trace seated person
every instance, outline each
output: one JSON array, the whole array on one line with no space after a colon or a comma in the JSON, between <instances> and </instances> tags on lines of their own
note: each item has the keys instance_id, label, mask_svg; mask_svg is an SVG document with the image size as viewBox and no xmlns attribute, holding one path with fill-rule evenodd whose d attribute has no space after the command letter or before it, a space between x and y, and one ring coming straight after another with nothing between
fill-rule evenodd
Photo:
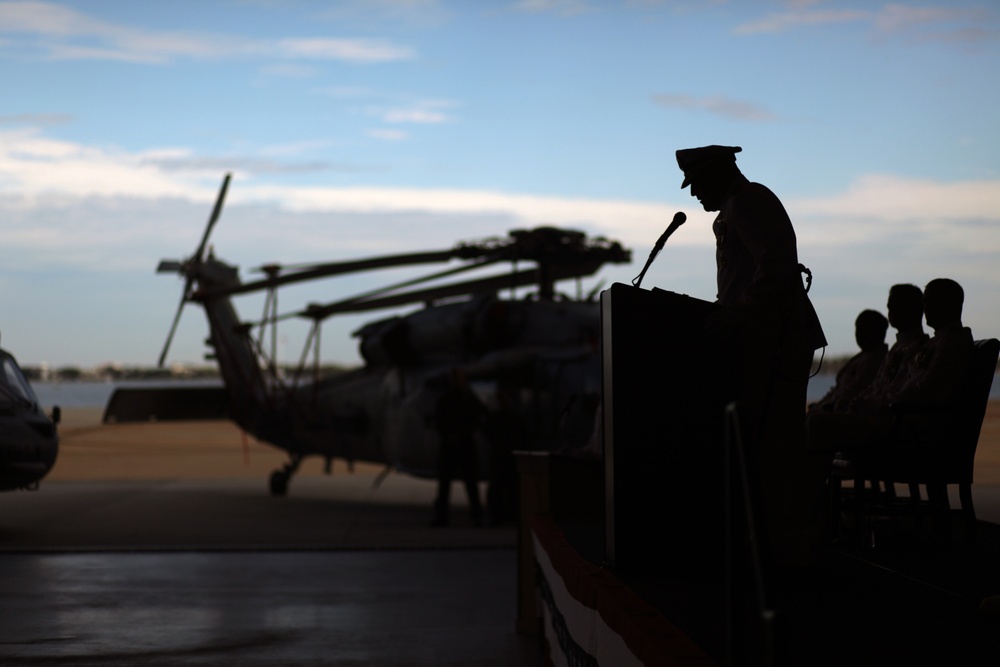
<instances>
[{"instance_id":1,"label":"seated person","mask_svg":"<svg viewBox=\"0 0 1000 667\"><path fill-rule=\"evenodd\" d=\"M877 444L892 431L894 417L890 409L892 405L910 403L940 403L948 401L958 389L972 357L974 347L971 329L962 326L961 317L964 294L959 284L951 279L936 279L929 282L924 291L924 309L927 322L936 334L922 346L910 362L904 364L884 395L873 396L865 411L848 414L821 413L811 414L807 422L809 450L827 452L864 448Z\"/></svg>"},{"instance_id":2,"label":"seated person","mask_svg":"<svg viewBox=\"0 0 1000 667\"><path fill-rule=\"evenodd\" d=\"M907 365L908 375L891 400L895 403L938 403L950 400L962 382L974 352L974 342L971 329L963 326L961 318L965 292L958 283L949 279L942 278L931 281L925 288L925 316L928 326L934 329L934 335L919 351L911 364Z\"/></svg>"},{"instance_id":3,"label":"seated person","mask_svg":"<svg viewBox=\"0 0 1000 667\"><path fill-rule=\"evenodd\" d=\"M888 320L890 325L897 330L895 344L890 348L871 383L844 406L844 411L852 413L872 412L888 406L891 402L892 398L907 378L908 367L918 352L929 339L922 326L924 311L924 295L920 288L911 284L895 284L890 289L887 304Z\"/></svg>"},{"instance_id":4,"label":"seated person","mask_svg":"<svg viewBox=\"0 0 1000 667\"><path fill-rule=\"evenodd\" d=\"M864 310L857 317L855 323L855 339L861 351L850 359L838 372L834 386L818 401L809 406L809 411L846 412L851 401L858 396L872 383L888 351L885 337L889 322L883 315L873 310Z\"/></svg>"}]
</instances>

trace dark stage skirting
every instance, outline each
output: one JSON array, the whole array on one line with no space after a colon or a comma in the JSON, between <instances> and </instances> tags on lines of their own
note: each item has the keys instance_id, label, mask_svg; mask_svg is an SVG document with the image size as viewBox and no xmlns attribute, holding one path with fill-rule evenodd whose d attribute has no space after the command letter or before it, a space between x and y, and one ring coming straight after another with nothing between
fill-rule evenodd
<instances>
[{"instance_id":1,"label":"dark stage skirting","mask_svg":"<svg viewBox=\"0 0 1000 667\"><path fill-rule=\"evenodd\" d=\"M885 521L876 526L877 547L844 544L819 551L813 567L791 571L775 582L773 592L781 602L776 635L776 665L880 666L888 664L1000 666L1000 525L979 521L979 538L973 546L959 530L950 542L942 545L908 521ZM663 605L648 603L651 591L627 585L615 575L581 556L549 515L537 515L531 522L544 638L552 665L712 665L712 648L724 652L723 647L703 645L687 626L670 616ZM657 599L669 599L669 583L652 591Z\"/></svg>"},{"instance_id":2,"label":"dark stage skirting","mask_svg":"<svg viewBox=\"0 0 1000 667\"><path fill-rule=\"evenodd\" d=\"M612 665L623 667L634 665L651 665L700 667L714 664L690 638L608 572L581 557L548 515L538 515L531 520L543 621L543 630L551 663L557 665Z\"/></svg>"}]
</instances>

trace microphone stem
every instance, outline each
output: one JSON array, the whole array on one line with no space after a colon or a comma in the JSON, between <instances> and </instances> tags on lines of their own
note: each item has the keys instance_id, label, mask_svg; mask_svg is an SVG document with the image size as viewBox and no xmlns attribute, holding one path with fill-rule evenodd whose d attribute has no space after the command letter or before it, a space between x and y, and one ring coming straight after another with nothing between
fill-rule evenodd
<instances>
[{"instance_id":1,"label":"microphone stem","mask_svg":"<svg viewBox=\"0 0 1000 667\"><path fill-rule=\"evenodd\" d=\"M646 272L651 265L652 262L658 253L662 248L662 244L658 243L654 247L649 256L643 268L640 273L632 282L634 287L639 288Z\"/></svg>"},{"instance_id":2,"label":"microphone stem","mask_svg":"<svg viewBox=\"0 0 1000 667\"><path fill-rule=\"evenodd\" d=\"M667 239L686 219L683 213L678 213L668 227L654 245L644 267L640 273L632 282L633 286L637 288L640 287L643 278L654 259L664 246Z\"/></svg>"}]
</instances>

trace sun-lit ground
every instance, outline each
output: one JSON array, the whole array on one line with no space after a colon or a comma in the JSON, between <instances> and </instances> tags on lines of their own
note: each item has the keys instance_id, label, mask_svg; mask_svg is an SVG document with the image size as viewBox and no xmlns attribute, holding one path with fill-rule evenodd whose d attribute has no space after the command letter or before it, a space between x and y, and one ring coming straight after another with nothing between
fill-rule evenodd
<instances>
[{"instance_id":1,"label":"sun-lit ground","mask_svg":"<svg viewBox=\"0 0 1000 667\"><path fill-rule=\"evenodd\" d=\"M60 450L56 466L48 476L46 481L202 478L264 478L287 461L286 453L243 434L236 425L227 421L167 422L101 425L101 409L64 409L60 429ZM977 450L975 482L977 486L1000 486L1000 401L990 401ZM306 460L296 474L300 476L324 475L323 461L314 458ZM381 466L358 463L354 465L354 474L376 475L383 470ZM334 463L332 474L337 475L347 472L346 462L339 460Z\"/></svg>"},{"instance_id":2,"label":"sun-lit ground","mask_svg":"<svg viewBox=\"0 0 1000 667\"><path fill-rule=\"evenodd\" d=\"M204 421L101 424L102 410L89 408L63 409L60 426L60 448L56 465L45 481L64 481L199 478L265 478L274 470L283 466L288 460L287 453L244 434L234 423L227 421ZM324 474L323 460L312 458L304 461L295 476L316 476ZM355 474L375 475L384 470L382 466L358 463L352 468ZM331 471L335 475L347 473L347 464L342 460L336 460Z\"/></svg>"}]
</instances>

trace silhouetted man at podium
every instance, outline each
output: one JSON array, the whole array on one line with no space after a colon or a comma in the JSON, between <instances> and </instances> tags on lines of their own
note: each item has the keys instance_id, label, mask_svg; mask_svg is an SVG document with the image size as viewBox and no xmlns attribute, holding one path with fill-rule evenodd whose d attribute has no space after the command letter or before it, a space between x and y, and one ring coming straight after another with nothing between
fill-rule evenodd
<instances>
[{"instance_id":1,"label":"silhouetted man at podium","mask_svg":"<svg viewBox=\"0 0 1000 667\"><path fill-rule=\"evenodd\" d=\"M743 439L761 502L765 533L776 563L793 562L805 555L806 531L811 509L820 499L811 497L805 445L804 424L807 384L814 350L827 345L822 328L803 286L794 230L782 203L768 188L745 178L736 165L735 155L742 148L715 145L676 151L677 163L685 175L681 188L689 187L706 211L718 211L712 228L716 238L718 309L705 323L710 333L719 336L720 353L731 352L728 393L739 404Z\"/></svg>"}]
</instances>

